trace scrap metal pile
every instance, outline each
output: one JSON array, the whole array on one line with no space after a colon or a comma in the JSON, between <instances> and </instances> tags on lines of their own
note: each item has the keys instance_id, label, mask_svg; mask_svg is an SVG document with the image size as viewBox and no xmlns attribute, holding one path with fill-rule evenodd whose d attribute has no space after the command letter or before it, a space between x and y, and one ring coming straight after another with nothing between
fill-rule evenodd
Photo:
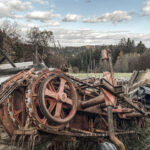
<instances>
[{"instance_id":1,"label":"scrap metal pile","mask_svg":"<svg viewBox=\"0 0 150 150\"><path fill-rule=\"evenodd\" d=\"M35 145L38 145L47 141L52 143L48 146L52 149L65 149L65 142L90 141L94 141L101 144L97 148L103 150L107 148L109 150L115 150L118 148L121 150L125 150L125 146L117 137L118 135L129 134L133 134L137 132L137 128L139 129L144 127L149 114L148 107L145 106L144 100L149 98L143 98L141 90L139 91L140 86L150 83L147 77L143 80L136 78L140 76L135 72L128 83L121 83L114 79L111 61L110 52L109 50L102 50L102 58L105 70L103 72L104 76L100 79L90 78L82 80L71 76L63 71L56 69L51 70L47 68L37 71L32 67L30 70L22 71L12 76L1 84L0 93L0 121L8 134L10 135L12 148L17 147L24 149L33 149ZM131 124L135 126L131 130L130 126ZM116 145L116 147L112 144L108 143L110 141ZM137 97L137 92L139 93Z\"/></svg>"}]
</instances>

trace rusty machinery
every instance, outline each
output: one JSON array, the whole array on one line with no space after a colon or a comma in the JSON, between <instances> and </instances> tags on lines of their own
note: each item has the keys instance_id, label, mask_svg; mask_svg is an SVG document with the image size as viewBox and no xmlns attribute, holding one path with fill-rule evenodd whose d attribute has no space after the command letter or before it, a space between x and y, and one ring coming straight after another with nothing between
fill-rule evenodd
<instances>
[{"instance_id":1,"label":"rusty machinery","mask_svg":"<svg viewBox=\"0 0 150 150\"><path fill-rule=\"evenodd\" d=\"M122 150L126 149L123 142L116 136L126 134L133 134L139 129L144 127L146 121L149 113L142 103L137 100L137 98L133 92L134 86L139 87L138 83L133 83L133 76L130 82L130 86L125 87L121 85L114 78L110 52L107 48L102 51L102 58L104 65L103 79L95 79L91 78L82 80L71 76L57 69L50 70L47 68L36 72L34 68L27 71L22 71L14 75L4 82L2 83L0 93L0 119L1 123L11 138L11 149L18 147L24 149L33 149L35 145L37 145L43 142L50 141L49 147L52 149L65 149L65 144L63 143L69 141L75 143L78 141L93 141L98 143L102 143L97 149L102 150L106 149L110 150L114 150L118 149ZM135 124L133 130L127 130L130 121ZM148 82L146 80L140 82ZM110 144L110 141L115 144Z\"/></svg>"}]
</instances>

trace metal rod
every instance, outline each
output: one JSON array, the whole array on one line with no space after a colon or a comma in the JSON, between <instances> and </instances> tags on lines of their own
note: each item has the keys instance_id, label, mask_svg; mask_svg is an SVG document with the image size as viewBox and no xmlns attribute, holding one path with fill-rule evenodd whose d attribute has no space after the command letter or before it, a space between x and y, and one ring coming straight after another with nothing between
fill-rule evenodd
<instances>
[{"instance_id":1,"label":"metal rod","mask_svg":"<svg viewBox=\"0 0 150 150\"><path fill-rule=\"evenodd\" d=\"M139 112L144 115L146 115L146 112L145 111L134 104L132 103L132 99L129 98L125 96L123 96L123 100L127 102L129 104Z\"/></svg>"},{"instance_id":2,"label":"metal rod","mask_svg":"<svg viewBox=\"0 0 150 150\"><path fill-rule=\"evenodd\" d=\"M97 105L103 103L105 100L105 96L101 94L101 95L98 96L87 101L85 101L81 102L81 106L83 109Z\"/></svg>"},{"instance_id":3,"label":"metal rod","mask_svg":"<svg viewBox=\"0 0 150 150\"><path fill-rule=\"evenodd\" d=\"M114 127L113 120L112 106L107 106L108 120L109 135L109 136L112 141L112 143L113 141L115 145L116 144L119 148L121 150L126 150L125 146L124 145L115 135Z\"/></svg>"}]
</instances>

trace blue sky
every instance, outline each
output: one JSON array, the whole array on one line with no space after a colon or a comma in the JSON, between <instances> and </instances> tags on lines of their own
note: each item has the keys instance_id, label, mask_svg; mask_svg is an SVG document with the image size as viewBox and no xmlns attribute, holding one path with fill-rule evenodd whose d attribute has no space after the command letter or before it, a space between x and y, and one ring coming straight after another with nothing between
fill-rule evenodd
<instances>
[{"instance_id":1,"label":"blue sky","mask_svg":"<svg viewBox=\"0 0 150 150\"><path fill-rule=\"evenodd\" d=\"M1 22L6 19L17 23L21 30L25 33L32 27L36 26L43 30L45 29L53 31L56 40L59 40L62 46L73 46L88 45L115 44L119 42L121 38L127 38L129 37L133 39L138 43L140 40L144 42L147 47L150 47L150 0L10 0L0 0L0 9L2 10L0 13Z\"/></svg>"}]
</instances>

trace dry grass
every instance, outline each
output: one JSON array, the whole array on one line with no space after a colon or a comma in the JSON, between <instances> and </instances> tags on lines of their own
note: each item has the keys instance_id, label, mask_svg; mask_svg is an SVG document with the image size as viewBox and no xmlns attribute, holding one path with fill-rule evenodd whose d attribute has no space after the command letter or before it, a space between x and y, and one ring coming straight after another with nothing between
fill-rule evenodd
<instances>
[{"instance_id":1,"label":"dry grass","mask_svg":"<svg viewBox=\"0 0 150 150\"><path fill-rule=\"evenodd\" d=\"M69 74L73 76L81 79L91 77L102 78L103 74L101 73L70 73L72 74ZM119 79L117 78L129 78L130 77L132 73L116 73L114 74L115 78Z\"/></svg>"}]
</instances>

